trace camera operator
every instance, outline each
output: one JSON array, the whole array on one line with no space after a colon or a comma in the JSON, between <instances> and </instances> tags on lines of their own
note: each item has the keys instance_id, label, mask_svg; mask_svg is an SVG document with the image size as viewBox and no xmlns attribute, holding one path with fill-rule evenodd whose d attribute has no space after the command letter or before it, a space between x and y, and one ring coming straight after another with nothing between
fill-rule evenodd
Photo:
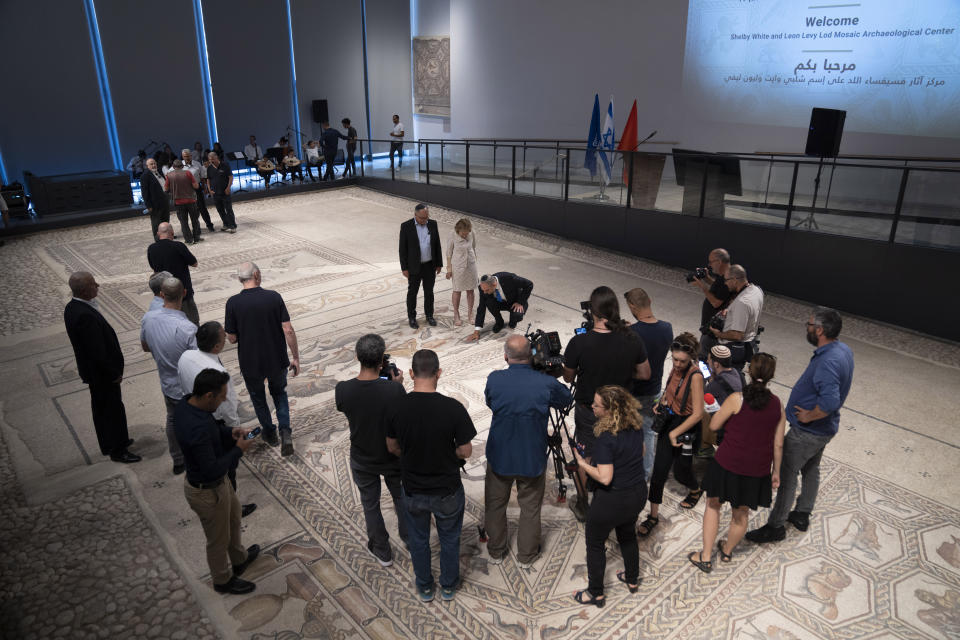
<instances>
[{"instance_id":1,"label":"camera operator","mask_svg":"<svg viewBox=\"0 0 960 640\"><path fill-rule=\"evenodd\" d=\"M728 396L736 392L741 392L745 384L742 372L731 367L732 360L729 348L724 345L715 345L711 349L706 362L712 374L709 380L705 385L705 394L711 394L718 405L722 405ZM712 457L714 452L713 447L723 437L710 428L711 421L713 414L708 411L704 414L701 433L701 445L696 457Z\"/></svg>"},{"instance_id":2,"label":"camera operator","mask_svg":"<svg viewBox=\"0 0 960 640\"><path fill-rule=\"evenodd\" d=\"M388 451L386 445L386 433L389 407L399 398L405 395L402 373L385 361L385 341L378 334L366 334L356 342L356 356L361 365L357 378L337 383L335 390L336 408L347 416L350 432L350 468L363 508L368 540L367 548L380 564L385 567L392 565L392 551L380 507L381 475L392 497L397 515L400 538L406 542L406 525L402 504L400 460ZM388 379L383 379L381 373L386 373Z\"/></svg>"},{"instance_id":3,"label":"camera operator","mask_svg":"<svg viewBox=\"0 0 960 640\"><path fill-rule=\"evenodd\" d=\"M510 272L498 272L491 275L482 275L479 285L480 293L474 331L466 340L471 341L478 341L488 310L494 319L493 334L501 331L504 325L502 314L503 310L509 310L509 320L508 325L512 330L523 317L529 306L528 300L533 288L533 282Z\"/></svg>"},{"instance_id":4,"label":"camera operator","mask_svg":"<svg viewBox=\"0 0 960 640\"><path fill-rule=\"evenodd\" d=\"M727 307L733 295L726 283L725 278L730 266L730 256L728 251L722 248L716 248L708 254L708 267L704 269L700 268L687 276L687 281L701 290L705 298L702 305L701 318L701 331L705 337L701 343L701 350L698 356L700 360L706 360L710 349L716 341L707 328L711 319L719 312Z\"/></svg>"},{"instance_id":5,"label":"camera operator","mask_svg":"<svg viewBox=\"0 0 960 640\"><path fill-rule=\"evenodd\" d=\"M724 313L724 322L722 330L710 326L710 331L716 339L730 349L733 369L741 370L757 350L755 343L759 330L759 321L764 299L764 295L761 289L747 280L746 270L741 265L730 265L725 278L728 286L735 296Z\"/></svg>"},{"instance_id":6,"label":"camera operator","mask_svg":"<svg viewBox=\"0 0 960 640\"><path fill-rule=\"evenodd\" d=\"M651 369L644 344L621 318L616 294L608 287L602 286L593 290L588 304L591 328L586 333L575 335L568 344L564 353L563 377L568 384L577 379L575 414L576 440L584 446L583 458L591 462L595 437L593 431L596 418L591 407L596 389L609 384L631 389L634 379L645 380L650 379ZM571 508L579 520L585 520L587 504L579 498L571 503ZM586 474L581 467L579 471L582 484L586 484Z\"/></svg>"},{"instance_id":7,"label":"camera operator","mask_svg":"<svg viewBox=\"0 0 960 640\"><path fill-rule=\"evenodd\" d=\"M561 410L569 406L573 399L569 390L552 376L531 368L531 345L524 336L509 336L504 346L504 356L509 368L489 373L485 390L485 399L493 414L486 447L487 464L485 482L485 524L489 538L487 545L492 564L500 564L508 551L508 536L506 511L514 481L517 486L517 499L520 509L517 537L517 558L520 568L528 568L540 554L541 532L540 512L544 494L547 451L547 427L550 408Z\"/></svg>"}]
</instances>

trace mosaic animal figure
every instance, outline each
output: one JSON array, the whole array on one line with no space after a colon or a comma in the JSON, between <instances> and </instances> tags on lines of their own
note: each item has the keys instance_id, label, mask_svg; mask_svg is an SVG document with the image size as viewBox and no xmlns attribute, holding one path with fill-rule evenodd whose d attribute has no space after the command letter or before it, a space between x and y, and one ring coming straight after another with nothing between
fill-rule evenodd
<instances>
[{"instance_id":1,"label":"mosaic animal figure","mask_svg":"<svg viewBox=\"0 0 960 640\"><path fill-rule=\"evenodd\" d=\"M834 539L834 543L846 546L847 551L857 550L875 561L880 561L879 553L881 546L878 533L880 532L889 535L887 531L878 525L877 522L859 513L855 513L839 535Z\"/></svg>"},{"instance_id":2,"label":"mosaic animal figure","mask_svg":"<svg viewBox=\"0 0 960 640\"><path fill-rule=\"evenodd\" d=\"M494 635L499 638L513 638L517 640L524 640L527 636L528 630L527 625L520 623L504 623L495 609L489 608L482 602L479 607L473 609L480 613L490 613L493 619L493 623L499 632Z\"/></svg>"},{"instance_id":3,"label":"mosaic animal figure","mask_svg":"<svg viewBox=\"0 0 960 640\"><path fill-rule=\"evenodd\" d=\"M676 518L669 518L661 513L659 525L655 527L649 536L638 540L640 552L645 553L655 560L662 559L666 545L674 541L680 540L680 535L668 536L669 533L678 526L678 522Z\"/></svg>"},{"instance_id":4,"label":"mosaic animal figure","mask_svg":"<svg viewBox=\"0 0 960 640\"><path fill-rule=\"evenodd\" d=\"M581 609L578 613L567 618L566 622L561 627L544 626L540 628L540 636L541 640L554 640L565 636L570 632L580 628L573 624L578 620L584 621L588 619L588 615L585 609Z\"/></svg>"},{"instance_id":5,"label":"mosaic animal figure","mask_svg":"<svg viewBox=\"0 0 960 640\"><path fill-rule=\"evenodd\" d=\"M937 548L937 554L945 561L955 568L960 568L960 540L955 536L951 535L953 542L944 542Z\"/></svg>"},{"instance_id":6,"label":"mosaic animal figure","mask_svg":"<svg viewBox=\"0 0 960 640\"><path fill-rule=\"evenodd\" d=\"M820 614L830 620L835 620L839 614L836 602L838 595L846 588L852 584L852 578L839 568L826 562L821 562L820 567L805 577L801 592L787 593L793 596L811 599L821 604Z\"/></svg>"},{"instance_id":7,"label":"mosaic animal figure","mask_svg":"<svg viewBox=\"0 0 960 640\"><path fill-rule=\"evenodd\" d=\"M931 609L920 609L917 613L918 618L923 622L938 631L946 637L952 640L960 639L960 592L952 589L947 589L942 597L930 591L923 589L915 589L914 596L923 603L929 605Z\"/></svg>"},{"instance_id":8,"label":"mosaic animal figure","mask_svg":"<svg viewBox=\"0 0 960 640\"><path fill-rule=\"evenodd\" d=\"M756 626L753 617L747 621L747 625L752 626L753 631L742 628L738 630L736 637L735 635L736 640L747 638L754 640L800 640L798 636L787 630L775 625L769 625L763 630Z\"/></svg>"}]
</instances>

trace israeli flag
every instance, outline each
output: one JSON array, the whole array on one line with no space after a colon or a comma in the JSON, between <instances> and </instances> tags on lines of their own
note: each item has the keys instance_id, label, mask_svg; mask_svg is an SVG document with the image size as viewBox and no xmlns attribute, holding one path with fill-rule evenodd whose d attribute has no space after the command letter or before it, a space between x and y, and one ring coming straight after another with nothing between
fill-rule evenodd
<instances>
[{"instance_id":1,"label":"israeli flag","mask_svg":"<svg viewBox=\"0 0 960 640\"><path fill-rule=\"evenodd\" d=\"M614 159L613 151L615 148L615 143L613 101L612 95L606 114L603 127L601 131L602 140L599 146L599 155L601 162L602 177L604 185L608 185L611 179L612 167ZM611 151L610 155L605 151Z\"/></svg>"},{"instance_id":2,"label":"israeli flag","mask_svg":"<svg viewBox=\"0 0 960 640\"><path fill-rule=\"evenodd\" d=\"M596 177L597 169L597 149L600 145L602 141L599 124L600 116L598 94L595 94L595 100L593 108L589 132L588 133L587 149L584 162L584 167L589 170L592 178Z\"/></svg>"}]
</instances>

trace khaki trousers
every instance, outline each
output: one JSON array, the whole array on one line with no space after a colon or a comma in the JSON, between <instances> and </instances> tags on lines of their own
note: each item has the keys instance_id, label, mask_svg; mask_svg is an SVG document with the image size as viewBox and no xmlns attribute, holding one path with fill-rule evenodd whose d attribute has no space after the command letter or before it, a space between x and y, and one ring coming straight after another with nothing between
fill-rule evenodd
<instances>
[{"instance_id":1,"label":"khaki trousers","mask_svg":"<svg viewBox=\"0 0 960 640\"><path fill-rule=\"evenodd\" d=\"M238 566L247 560L247 553L241 542L241 507L235 491L230 482L223 480L218 487L205 489L197 489L185 481L184 486L185 497L189 505L199 518L207 541L206 548L207 561L214 585L226 584L232 577L232 566Z\"/></svg>"},{"instance_id":2,"label":"khaki trousers","mask_svg":"<svg viewBox=\"0 0 960 640\"><path fill-rule=\"evenodd\" d=\"M702 445L716 445L717 432L711 430L709 426L711 419L714 414L709 413L705 413L702 419L701 441Z\"/></svg>"},{"instance_id":3,"label":"khaki trousers","mask_svg":"<svg viewBox=\"0 0 960 640\"><path fill-rule=\"evenodd\" d=\"M488 463L485 480L485 527L489 538L487 546L490 557L501 558L507 553L508 543L508 535L506 511L514 481L517 485L517 497L520 510L517 538L517 558L520 563L530 563L538 556L541 539L541 507L545 491L545 472L537 477L509 476L501 476L492 471Z\"/></svg>"}]
</instances>

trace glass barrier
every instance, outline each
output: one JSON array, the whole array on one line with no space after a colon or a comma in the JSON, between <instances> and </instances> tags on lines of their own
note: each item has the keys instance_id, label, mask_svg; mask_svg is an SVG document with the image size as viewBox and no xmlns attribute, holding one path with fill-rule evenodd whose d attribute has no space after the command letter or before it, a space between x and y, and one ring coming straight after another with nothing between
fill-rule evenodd
<instances>
[{"instance_id":1,"label":"glass barrier","mask_svg":"<svg viewBox=\"0 0 960 640\"><path fill-rule=\"evenodd\" d=\"M940 248L960 249L960 163L927 159L829 159L822 162L804 156L606 151L610 180L605 180L601 152L557 142L432 140L404 143L404 161L391 168L389 140L364 141L364 173L371 176L636 209L729 220L733 222ZM590 170L587 157L596 158L596 170Z\"/></svg>"}]
</instances>

